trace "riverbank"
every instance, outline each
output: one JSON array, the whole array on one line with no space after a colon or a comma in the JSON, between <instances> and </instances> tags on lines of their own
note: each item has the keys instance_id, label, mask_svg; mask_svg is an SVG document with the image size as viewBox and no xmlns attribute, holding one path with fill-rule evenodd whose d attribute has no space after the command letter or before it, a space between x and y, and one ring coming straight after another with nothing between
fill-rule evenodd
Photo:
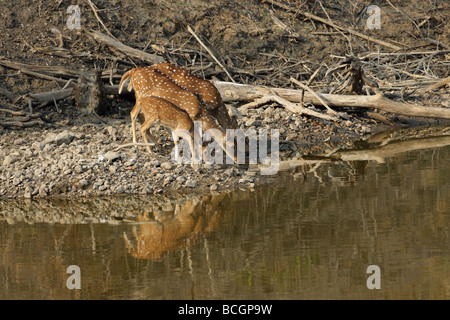
<instances>
[{"instance_id":1,"label":"riverbank","mask_svg":"<svg viewBox=\"0 0 450 320\"><path fill-rule=\"evenodd\" d=\"M266 176L257 171L249 171L247 165L205 164L193 168L188 164L175 164L170 155L174 144L162 128L154 130L154 134L160 137L161 144L150 153L143 147L130 147L117 150L119 146L131 142L131 125L128 118L116 119L104 117L104 122L92 123L85 123L82 115L73 114L70 120L60 121L59 126L54 128L28 128L21 130L13 130L5 129L0 136L0 161L2 165L0 169L0 197L5 198L40 198L60 196L65 197L82 197L124 194L153 194L212 190L217 191L238 188L250 189L274 179L275 175ZM300 116L270 105L264 108L252 109L237 119L243 131L251 128L255 129L278 130L280 134L280 160L292 159L349 145L378 128L374 121L349 115L348 120L342 119L337 123Z\"/></svg>"},{"instance_id":2,"label":"riverbank","mask_svg":"<svg viewBox=\"0 0 450 320\"><path fill-rule=\"evenodd\" d=\"M279 88L298 88L291 79L307 84L315 92L349 94L349 75L343 72L347 56L358 57L367 77L378 83L380 90L392 100L444 108L448 108L449 94L445 84L434 88L430 87L448 77L448 8L443 1L435 1L423 7L416 1L394 5L381 5L381 28L367 29L368 16L366 3L351 4L322 1L321 6L303 1L291 1L292 9L264 1L167 1L161 2L95 1L98 10L84 2L79 3L81 14L81 30L67 27L69 0L45 5L22 0L0 3L0 31L5 35L0 45L0 198L88 197L124 194L159 194L230 190L237 188L251 189L272 181L278 176L264 176L241 165L203 165L196 168L173 163L169 156L174 145L164 130L155 131L162 144L151 155L143 148L116 149L132 140L129 114L134 104L133 95L113 95L105 97L104 113L100 117L82 114L74 95L43 102L29 100L30 95L62 89L80 81L81 75L94 70L102 70L101 79L104 85L117 85L123 73L134 67L152 64L143 53L152 54L188 69L199 76L208 79ZM345 148L370 135L394 126L442 123L434 120L414 120L372 109L334 108L341 115L336 122L292 113L276 103L267 103L257 108L244 110L238 102L229 105L243 130L253 129L280 130L280 161L298 159L309 154L324 154L337 148ZM127 54L92 37L92 29L110 35L139 54ZM326 23L320 22L319 16L331 18L335 26L346 26L360 33L337 32ZM373 94L367 86L352 86L363 94ZM203 45L188 31L193 29ZM309 101L303 101L308 108L316 108ZM206 53L204 45L213 50Z\"/></svg>"}]
</instances>

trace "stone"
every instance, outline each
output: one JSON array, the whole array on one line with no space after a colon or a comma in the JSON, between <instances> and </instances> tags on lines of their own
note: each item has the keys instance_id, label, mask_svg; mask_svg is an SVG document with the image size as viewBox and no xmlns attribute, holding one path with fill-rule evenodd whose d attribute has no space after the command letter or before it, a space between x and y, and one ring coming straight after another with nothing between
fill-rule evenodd
<instances>
[{"instance_id":1,"label":"stone","mask_svg":"<svg viewBox=\"0 0 450 320\"><path fill-rule=\"evenodd\" d=\"M104 156L104 158L108 160L109 161L114 161L120 158L121 158L120 154L119 154L116 152L112 151L108 151Z\"/></svg>"},{"instance_id":2,"label":"stone","mask_svg":"<svg viewBox=\"0 0 450 320\"><path fill-rule=\"evenodd\" d=\"M120 194L125 192L125 188L123 186L119 186L115 189L115 193Z\"/></svg>"},{"instance_id":3,"label":"stone","mask_svg":"<svg viewBox=\"0 0 450 320\"><path fill-rule=\"evenodd\" d=\"M161 163L161 167L166 170L171 170L172 168L172 163L168 161L164 161L166 162Z\"/></svg>"},{"instance_id":4,"label":"stone","mask_svg":"<svg viewBox=\"0 0 450 320\"><path fill-rule=\"evenodd\" d=\"M70 144L75 138L75 137L70 131L66 130L63 131L57 134L53 133L49 133L46 137L44 141L45 144L51 143L59 145L66 144Z\"/></svg>"},{"instance_id":5,"label":"stone","mask_svg":"<svg viewBox=\"0 0 450 320\"><path fill-rule=\"evenodd\" d=\"M341 118L345 120L349 120L350 118L350 117L347 112L337 112L336 115Z\"/></svg>"},{"instance_id":6,"label":"stone","mask_svg":"<svg viewBox=\"0 0 450 320\"><path fill-rule=\"evenodd\" d=\"M15 161L16 163L16 159L12 156L9 155L5 157L3 161L3 165L6 166L7 166L14 163Z\"/></svg>"},{"instance_id":7,"label":"stone","mask_svg":"<svg viewBox=\"0 0 450 320\"><path fill-rule=\"evenodd\" d=\"M197 181L190 179L186 181L185 184L186 187L194 188L198 185Z\"/></svg>"},{"instance_id":8,"label":"stone","mask_svg":"<svg viewBox=\"0 0 450 320\"><path fill-rule=\"evenodd\" d=\"M248 120L245 123L245 125L246 127L259 126L261 122L258 120L252 118Z\"/></svg>"}]
</instances>

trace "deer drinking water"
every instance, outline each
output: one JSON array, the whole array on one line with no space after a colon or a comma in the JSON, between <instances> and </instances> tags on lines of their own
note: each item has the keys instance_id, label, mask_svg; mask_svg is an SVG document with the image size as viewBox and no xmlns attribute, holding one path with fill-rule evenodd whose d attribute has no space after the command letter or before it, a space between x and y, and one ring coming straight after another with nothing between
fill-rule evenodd
<instances>
[{"instance_id":1,"label":"deer drinking water","mask_svg":"<svg viewBox=\"0 0 450 320\"><path fill-rule=\"evenodd\" d=\"M160 71L152 67L141 67L132 69L125 73L122 78L119 87L119 93L122 92L125 82L129 77L130 81L128 86L128 90L134 89L136 97L136 104L131 112L131 116L133 136L133 143L137 143L136 130L136 126L135 122L137 117L141 114L142 106L138 101L146 97L159 97L168 101L180 108L186 111L192 120L201 122L202 129L206 131L212 129L216 133L212 135L218 140L220 146L227 152L230 150L226 146L225 132L217 125L212 117L207 110L201 99L194 92L184 88L175 83L172 79ZM235 161L236 163L236 156L229 154Z\"/></svg>"}]
</instances>

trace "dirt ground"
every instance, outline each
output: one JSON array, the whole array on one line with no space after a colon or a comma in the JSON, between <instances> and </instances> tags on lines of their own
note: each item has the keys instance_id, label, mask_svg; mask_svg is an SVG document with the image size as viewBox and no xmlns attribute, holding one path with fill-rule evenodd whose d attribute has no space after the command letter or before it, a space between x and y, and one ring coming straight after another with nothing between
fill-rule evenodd
<instances>
[{"instance_id":1,"label":"dirt ground","mask_svg":"<svg viewBox=\"0 0 450 320\"><path fill-rule=\"evenodd\" d=\"M419 96L420 81L449 77L449 57L450 29L450 7L447 1L308 1L283 1L284 6L293 9L289 11L267 1L181 0L155 1L100 0L78 1L81 11L81 30L70 30L66 24L69 17L66 11L73 1L45 1L5 0L0 3L0 59L41 66L60 66L74 70L103 70L105 84L118 84L122 74L131 68L150 64L123 54L95 41L87 31L92 30L109 33L126 45L150 53L156 53L168 61L190 69L197 75L209 79L231 81L227 75L186 29L190 26L203 38L228 69L236 82L276 87L295 88L289 77L305 82L321 67L310 87L321 92L329 92L335 83L343 78L338 75L330 76L327 72L347 55L362 56L371 52L390 52L394 51L375 42L349 35L304 16L299 12L309 12L372 37L405 48L401 51L440 51L420 62L415 69L407 66L417 63L409 55L395 60L397 70L377 68L374 64L365 65L366 74L378 81L381 89L392 98L448 108L449 95L448 86ZM75 108L73 98L68 98L33 110L41 115L42 123L28 127L1 125L0 142L0 197L45 197L55 195L84 196L125 193L162 193L168 190L219 189L241 187L252 188L269 180L237 167L218 166L196 169L168 164L172 142L161 133L162 147L150 155L141 150L124 149L113 159L103 161L105 154L121 144L131 141L129 114L134 104L133 97L108 96L104 114L100 118L84 114ZM237 120L242 128L256 127L280 130L281 159L299 158L306 154L313 154L339 147L346 147L368 135L386 129L386 121L380 121L355 108L336 110L346 114L346 118L334 123L311 117L293 115L275 103L243 113ZM66 84L24 73L0 64L0 107L14 105L28 111L27 94L61 89ZM391 125L425 124L446 124L426 119L413 119L376 111ZM381 28L369 30L366 25L368 17L366 10L370 4L381 7ZM64 57L46 54L48 47L66 49ZM49 138L64 131L68 141L55 143ZM7 120L11 113L0 111L0 119ZM411 86L394 86L403 81L413 81ZM240 104L228 104L239 110ZM95 14L90 2L95 4Z\"/></svg>"}]
</instances>

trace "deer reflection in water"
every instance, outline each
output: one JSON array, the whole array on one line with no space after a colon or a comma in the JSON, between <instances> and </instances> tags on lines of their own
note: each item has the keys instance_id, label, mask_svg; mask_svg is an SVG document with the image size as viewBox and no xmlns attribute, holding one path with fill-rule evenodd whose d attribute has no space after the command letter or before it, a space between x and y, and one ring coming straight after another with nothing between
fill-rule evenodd
<instances>
[{"instance_id":1,"label":"deer reflection in water","mask_svg":"<svg viewBox=\"0 0 450 320\"><path fill-rule=\"evenodd\" d=\"M132 232L136 241L130 240L124 231L124 236L125 244L129 253L134 257L141 259L145 259L158 260L162 258L168 253L173 251L182 250L190 246L204 234L211 232L217 229L220 223L222 211L216 211L217 205L224 197L228 197L228 194L224 193L219 195L210 195L199 198L187 200L184 204L176 204L175 208L173 212L143 212L137 216L137 223L139 227L139 232L137 226L133 226Z\"/></svg>"}]
</instances>

